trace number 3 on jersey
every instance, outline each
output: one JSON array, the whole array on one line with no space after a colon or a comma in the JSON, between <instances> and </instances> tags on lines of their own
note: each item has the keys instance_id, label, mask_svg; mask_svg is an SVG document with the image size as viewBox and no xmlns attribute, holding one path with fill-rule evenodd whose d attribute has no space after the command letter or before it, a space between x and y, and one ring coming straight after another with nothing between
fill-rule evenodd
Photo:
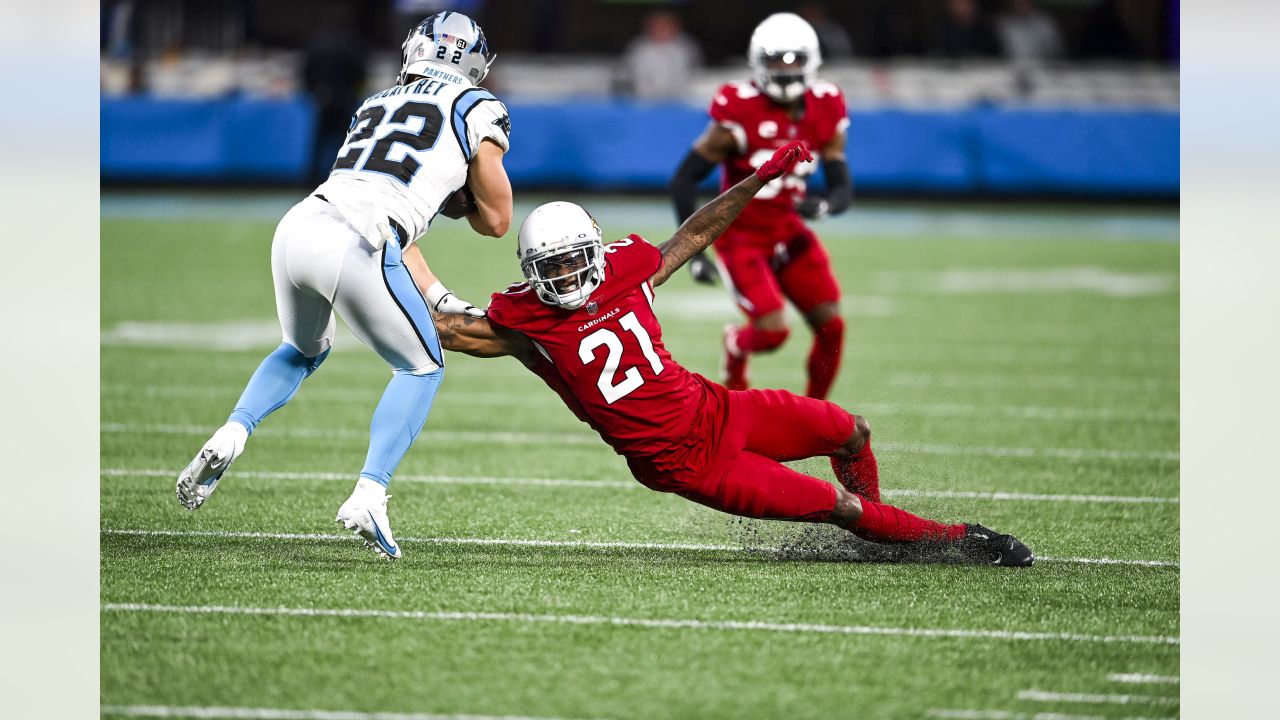
<instances>
[{"instance_id":1,"label":"number 3 on jersey","mask_svg":"<svg viewBox=\"0 0 1280 720\"><path fill-rule=\"evenodd\" d=\"M607 404L611 405L629 394L644 384L644 379L638 367L627 368L620 383L615 381L624 350L622 339L612 329L602 328L581 339L579 356L584 365L589 365L596 360L596 349L602 346L606 348L607 354L597 384ZM635 337L655 376L661 374L663 366L653 346L651 338L638 320L634 312L629 312L620 319L620 326Z\"/></svg>"}]
</instances>

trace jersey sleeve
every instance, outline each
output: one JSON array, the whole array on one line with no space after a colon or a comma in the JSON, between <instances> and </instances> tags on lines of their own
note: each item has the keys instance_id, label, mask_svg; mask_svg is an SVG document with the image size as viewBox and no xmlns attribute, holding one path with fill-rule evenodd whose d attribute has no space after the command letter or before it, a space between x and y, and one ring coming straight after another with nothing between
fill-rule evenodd
<instances>
[{"instance_id":1,"label":"jersey sleeve","mask_svg":"<svg viewBox=\"0 0 1280 720\"><path fill-rule=\"evenodd\" d=\"M453 105L452 118L453 130L469 162L473 158L482 141L488 139L498 144L504 152L510 150L509 137L511 126L508 110L504 104L483 88L471 88L458 95Z\"/></svg>"},{"instance_id":2,"label":"jersey sleeve","mask_svg":"<svg viewBox=\"0 0 1280 720\"><path fill-rule=\"evenodd\" d=\"M605 246L607 274L618 281L623 286L647 282L661 265L662 259L661 251L640 235L633 234L621 240L616 241Z\"/></svg>"},{"instance_id":3,"label":"jersey sleeve","mask_svg":"<svg viewBox=\"0 0 1280 720\"><path fill-rule=\"evenodd\" d=\"M527 318L528 313L522 310L522 298L532 294L532 289L527 282L519 282L508 287L505 291L492 294L487 312L487 316L492 322L512 330L520 330L522 324Z\"/></svg>"},{"instance_id":4,"label":"jersey sleeve","mask_svg":"<svg viewBox=\"0 0 1280 720\"><path fill-rule=\"evenodd\" d=\"M820 112L820 125L819 129L823 145L847 129L849 122L847 107L843 93L838 86L833 83L820 81L811 87Z\"/></svg>"},{"instance_id":5,"label":"jersey sleeve","mask_svg":"<svg viewBox=\"0 0 1280 720\"><path fill-rule=\"evenodd\" d=\"M730 83L722 86L712 100L709 110L709 114L713 121L729 130L735 139L740 154L745 154L747 149L747 138L745 130L749 110L744 101L759 94L755 87L746 83Z\"/></svg>"}]
</instances>

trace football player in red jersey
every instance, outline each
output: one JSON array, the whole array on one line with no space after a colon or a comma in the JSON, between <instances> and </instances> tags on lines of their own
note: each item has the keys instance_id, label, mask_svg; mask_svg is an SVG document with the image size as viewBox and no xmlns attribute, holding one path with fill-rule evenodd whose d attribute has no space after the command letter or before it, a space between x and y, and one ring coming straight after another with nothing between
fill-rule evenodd
<instances>
[{"instance_id":1,"label":"football player in red jersey","mask_svg":"<svg viewBox=\"0 0 1280 720\"><path fill-rule=\"evenodd\" d=\"M678 221L683 221L694 212L696 185L720 164L725 190L749 175L779 147L796 140L804 141L822 160L827 188L826 196L806 195L806 177L814 168L807 164L768 183L715 244L720 269L727 273L735 300L750 322L725 328L725 385L735 391L748 388L747 361L750 354L776 350L790 333L783 317L784 297L797 307L814 334L807 364L807 396L826 399L840 365L845 325L839 311L840 291L825 248L801 218L816 219L845 210L851 201L852 184L845 156L847 114L842 91L832 83L815 81L814 75L821 62L817 37L811 26L796 14L779 13L766 18L753 32L747 57L754 77L750 83L729 83L720 88L710 106L711 123L697 140L672 179L671 188ZM713 284L720 273L702 252L689 262L694 279Z\"/></svg>"},{"instance_id":2,"label":"football player in red jersey","mask_svg":"<svg viewBox=\"0 0 1280 720\"><path fill-rule=\"evenodd\" d=\"M751 174L687 219L671 238L656 248L637 234L603 246L599 226L589 213L573 203L555 202L537 207L519 230L518 254L526 280L492 296L487 318L436 314L435 321L444 348L483 357L513 355L546 382L582 421L590 425L628 464L635 479L653 490L673 493L722 511L746 517L833 523L870 542L954 542L970 560L1021 567L1033 563L1033 553L1017 539L974 525L939 523L880 502L878 471L866 420L833 403L777 390L732 391L678 365L664 347L654 307L654 291L692 257L710 245L767 183L813 157L800 142L792 142L780 149ZM841 486L792 470L781 462L827 455Z\"/></svg>"}]
</instances>

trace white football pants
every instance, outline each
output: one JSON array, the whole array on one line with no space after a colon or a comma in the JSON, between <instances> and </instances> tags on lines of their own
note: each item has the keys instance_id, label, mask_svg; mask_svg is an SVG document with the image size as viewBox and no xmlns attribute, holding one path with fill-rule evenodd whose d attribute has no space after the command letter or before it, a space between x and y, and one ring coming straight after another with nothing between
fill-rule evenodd
<instances>
[{"instance_id":1,"label":"white football pants","mask_svg":"<svg viewBox=\"0 0 1280 720\"><path fill-rule=\"evenodd\" d=\"M284 340L310 359L330 349L335 333L335 308L354 335L377 352L392 368L418 375L433 372L443 366L442 352L429 309L402 260L402 251L395 241L388 241L381 250L374 250L331 204L312 195L295 205L278 223L272 246L272 266L277 312Z\"/></svg>"}]
</instances>

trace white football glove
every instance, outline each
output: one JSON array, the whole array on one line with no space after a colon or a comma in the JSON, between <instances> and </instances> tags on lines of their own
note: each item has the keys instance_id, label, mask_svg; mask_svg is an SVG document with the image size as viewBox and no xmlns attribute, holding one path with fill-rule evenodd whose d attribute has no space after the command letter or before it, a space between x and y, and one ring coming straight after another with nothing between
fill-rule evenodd
<instances>
[{"instance_id":1,"label":"white football glove","mask_svg":"<svg viewBox=\"0 0 1280 720\"><path fill-rule=\"evenodd\" d=\"M438 281L427 289L425 297L434 312L448 314L461 314L479 318L486 317L486 310L477 308L472 304L460 298L446 288L442 283Z\"/></svg>"},{"instance_id":2,"label":"white football glove","mask_svg":"<svg viewBox=\"0 0 1280 720\"><path fill-rule=\"evenodd\" d=\"M395 232L385 223L377 223L375 227L378 231L378 238L366 237L366 240L375 251L380 251L386 243L395 239Z\"/></svg>"}]
</instances>

